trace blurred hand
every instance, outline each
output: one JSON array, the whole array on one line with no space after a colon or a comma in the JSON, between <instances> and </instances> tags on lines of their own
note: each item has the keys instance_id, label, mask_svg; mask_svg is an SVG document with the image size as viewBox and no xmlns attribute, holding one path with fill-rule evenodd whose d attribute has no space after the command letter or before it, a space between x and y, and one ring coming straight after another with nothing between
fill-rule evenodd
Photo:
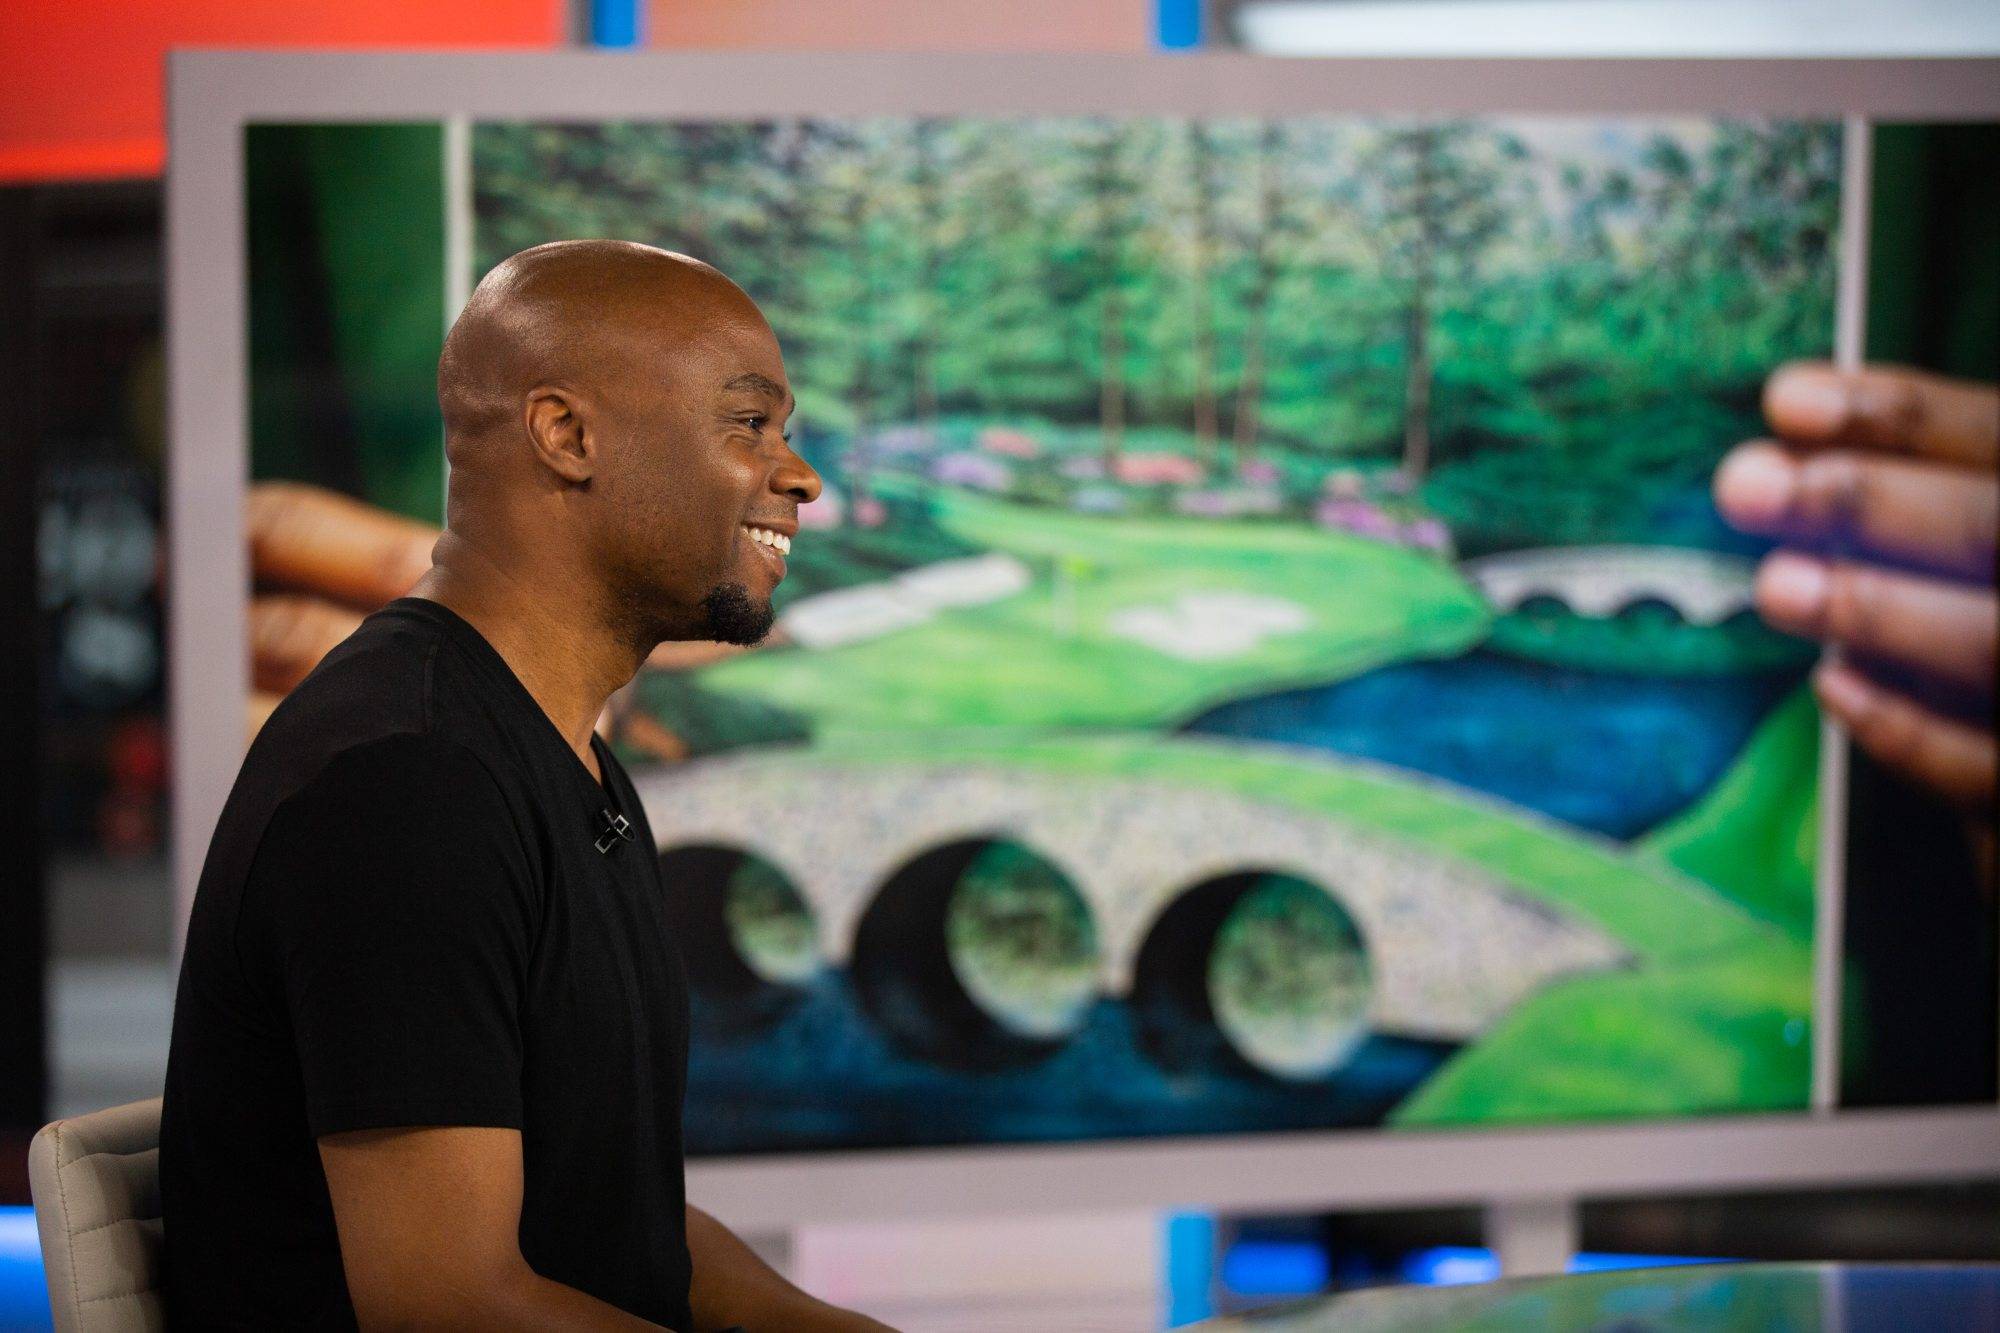
<instances>
[{"instance_id":1,"label":"blurred hand","mask_svg":"<svg viewBox=\"0 0 2000 1333\"><path fill-rule=\"evenodd\" d=\"M1725 458L1715 477L1715 496L1723 517L1739 528L1773 537L1782 545L1760 565L1756 586L1757 609L1776 628L1821 640L1852 655L1822 661L1812 679L1820 704L1873 757L1947 798L1966 814L1984 866L1991 867L1997 750L1989 715L1972 721L1937 702L1950 696L1991 707L1999 626L1994 587L1996 528L2000 526L2000 387L1951 380L1912 370L1874 367L1843 374L1822 363L1801 363L1781 368L1765 385L1764 412L1776 438L1742 444ZM1881 663L1891 673L1937 686L1923 696L1864 673L1859 661Z\"/></svg>"},{"instance_id":2,"label":"blurred hand","mask_svg":"<svg viewBox=\"0 0 2000 1333\"><path fill-rule=\"evenodd\" d=\"M267 481L251 485L245 506L253 589L248 622L253 686L249 723L253 735L278 701L304 678L330 649L350 635L366 615L407 592L428 569L439 530L315 486Z\"/></svg>"}]
</instances>

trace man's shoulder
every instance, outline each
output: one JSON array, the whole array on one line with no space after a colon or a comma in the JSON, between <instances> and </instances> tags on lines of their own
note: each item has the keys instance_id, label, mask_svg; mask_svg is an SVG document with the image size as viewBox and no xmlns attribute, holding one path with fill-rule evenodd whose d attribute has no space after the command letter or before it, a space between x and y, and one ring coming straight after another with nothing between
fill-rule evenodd
<instances>
[{"instance_id":1,"label":"man's shoulder","mask_svg":"<svg viewBox=\"0 0 2000 1333\"><path fill-rule=\"evenodd\" d=\"M369 617L327 656L272 712L246 756L245 775L258 768L287 790L295 790L324 773L338 759L351 769L401 762L424 769L464 770L475 761L504 783L508 766L505 729L476 702L490 688L466 663L443 625L400 602Z\"/></svg>"},{"instance_id":2,"label":"man's shoulder","mask_svg":"<svg viewBox=\"0 0 2000 1333\"><path fill-rule=\"evenodd\" d=\"M367 617L354 632L332 649L274 710L258 739L268 735L280 742L311 742L349 738L362 741L374 734L426 730L431 706L433 668L444 639L440 628L392 607Z\"/></svg>"},{"instance_id":3,"label":"man's shoulder","mask_svg":"<svg viewBox=\"0 0 2000 1333\"><path fill-rule=\"evenodd\" d=\"M525 848L534 842L523 833L533 808L503 786L492 765L461 741L431 729L357 728L325 743L253 754L245 764L219 825L203 875L203 890L212 874L245 887L261 873L252 867L279 867L283 878L298 878L302 870L324 870L375 857L388 845L462 846L483 840Z\"/></svg>"},{"instance_id":4,"label":"man's shoulder","mask_svg":"<svg viewBox=\"0 0 2000 1333\"><path fill-rule=\"evenodd\" d=\"M230 803L250 825L236 830L256 840L275 812L322 803L359 811L422 798L459 818L483 808L497 818L520 819L525 811L504 739L453 696L465 694L465 682L457 681L447 638L437 625L392 609L370 617L273 710L247 752Z\"/></svg>"},{"instance_id":5,"label":"man's shoulder","mask_svg":"<svg viewBox=\"0 0 2000 1333\"><path fill-rule=\"evenodd\" d=\"M504 787L492 763L461 738L433 729L394 729L359 737L316 757L310 771L301 773L289 803L335 800L347 805L392 806L419 799L441 814L481 806L502 814L509 808Z\"/></svg>"}]
</instances>

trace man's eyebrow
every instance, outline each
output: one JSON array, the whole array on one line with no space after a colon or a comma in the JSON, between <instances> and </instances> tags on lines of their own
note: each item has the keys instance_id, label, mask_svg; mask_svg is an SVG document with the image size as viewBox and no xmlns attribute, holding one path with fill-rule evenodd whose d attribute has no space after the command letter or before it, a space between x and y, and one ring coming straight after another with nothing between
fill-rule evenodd
<instances>
[{"instance_id":1,"label":"man's eyebrow","mask_svg":"<svg viewBox=\"0 0 2000 1333\"><path fill-rule=\"evenodd\" d=\"M782 386L772 379L757 372L746 372L730 379L723 385L724 391L746 391L758 393L775 400L790 402L791 394Z\"/></svg>"}]
</instances>

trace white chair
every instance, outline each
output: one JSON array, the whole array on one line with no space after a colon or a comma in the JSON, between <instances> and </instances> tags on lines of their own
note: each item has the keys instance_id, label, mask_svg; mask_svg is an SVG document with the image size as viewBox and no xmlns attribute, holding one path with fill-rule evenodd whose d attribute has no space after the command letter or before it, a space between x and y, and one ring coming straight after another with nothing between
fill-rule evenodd
<instances>
[{"instance_id":1,"label":"white chair","mask_svg":"<svg viewBox=\"0 0 2000 1333\"><path fill-rule=\"evenodd\" d=\"M48 1124L33 1138L29 1153L29 1178L56 1331L164 1329L162 1230L158 1163L161 1099L154 1098Z\"/></svg>"}]
</instances>

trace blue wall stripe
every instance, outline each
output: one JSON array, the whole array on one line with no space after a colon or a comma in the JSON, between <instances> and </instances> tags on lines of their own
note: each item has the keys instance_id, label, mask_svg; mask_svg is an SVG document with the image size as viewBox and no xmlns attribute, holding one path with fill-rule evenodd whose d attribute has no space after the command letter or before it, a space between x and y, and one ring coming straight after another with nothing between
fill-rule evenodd
<instances>
[{"instance_id":1,"label":"blue wall stripe","mask_svg":"<svg viewBox=\"0 0 2000 1333\"><path fill-rule=\"evenodd\" d=\"M33 1210L24 1206L0 1206L0 1328L13 1333L40 1333L53 1327Z\"/></svg>"},{"instance_id":2,"label":"blue wall stripe","mask_svg":"<svg viewBox=\"0 0 2000 1333\"><path fill-rule=\"evenodd\" d=\"M643 7L645 0L586 0L590 5L590 33L592 46L607 49L628 49L642 45Z\"/></svg>"},{"instance_id":3,"label":"blue wall stripe","mask_svg":"<svg viewBox=\"0 0 2000 1333\"><path fill-rule=\"evenodd\" d=\"M1165 50L1187 50L1201 47L1204 39L1203 28L1204 0L1156 0L1156 39L1158 47Z\"/></svg>"},{"instance_id":4,"label":"blue wall stripe","mask_svg":"<svg viewBox=\"0 0 2000 1333\"><path fill-rule=\"evenodd\" d=\"M1164 1226L1163 1292L1165 1307L1165 1327L1174 1328L1210 1317L1214 1313L1212 1293L1215 1268L1216 1226L1212 1215L1201 1213L1168 1214Z\"/></svg>"}]
</instances>

